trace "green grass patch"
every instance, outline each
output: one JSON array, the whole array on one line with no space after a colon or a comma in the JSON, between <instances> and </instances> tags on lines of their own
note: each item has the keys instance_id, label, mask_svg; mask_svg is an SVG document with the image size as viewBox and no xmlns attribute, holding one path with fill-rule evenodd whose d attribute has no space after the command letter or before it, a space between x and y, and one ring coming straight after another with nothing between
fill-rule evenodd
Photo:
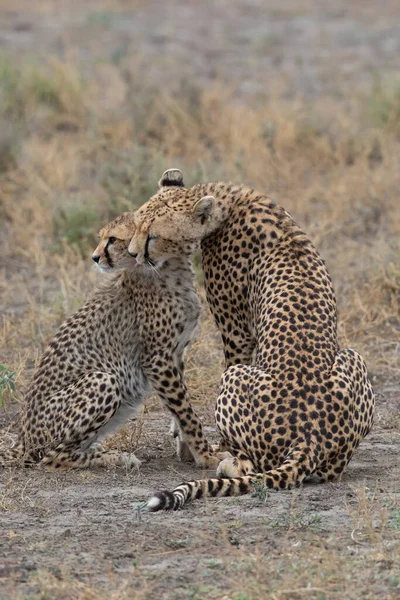
<instances>
[{"instance_id":1,"label":"green grass patch","mask_svg":"<svg viewBox=\"0 0 400 600\"><path fill-rule=\"evenodd\" d=\"M374 127L389 127L393 131L400 131L400 84L390 90L381 86L376 86L368 100L368 115Z\"/></svg>"},{"instance_id":2,"label":"green grass patch","mask_svg":"<svg viewBox=\"0 0 400 600\"><path fill-rule=\"evenodd\" d=\"M12 395L16 392L15 377L16 372L11 370L5 365L0 363L0 406L2 406L5 395Z\"/></svg>"}]
</instances>

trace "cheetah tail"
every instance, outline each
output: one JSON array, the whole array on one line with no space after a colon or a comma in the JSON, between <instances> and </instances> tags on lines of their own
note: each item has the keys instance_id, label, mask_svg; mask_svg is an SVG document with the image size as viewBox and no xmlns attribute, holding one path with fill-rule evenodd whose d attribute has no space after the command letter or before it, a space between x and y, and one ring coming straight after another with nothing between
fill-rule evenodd
<instances>
[{"instance_id":1,"label":"cheetah tail","mask_svg":"<svg viewBox=\"0 0 400 600\"><path fill-rule=\"evenodd\" d=\"M186 502L204 497L219 497L244 495L250 493L258 483L269 489L279 490L288 489L301 482L315 470L316 460L316 451L313 444L305 442L292 451L291 455L277 468L266 473L252 473L245 476L226 478L220 478L188 481L178 486L172 491L161 491L154 494L147 503L147 510L151 512L162 510L180 510Z\"/></svg>"},{"instance_id":2,"label":"cheetah tail","mask_svg":"<svg viewBox=\"0 0 400 600\"><path fill-rule=\"evenodd\" d=\"M154 512L161 510L180 510L186 502L204 497L231 496L235 496L249 493L256 480L265 476L262 474L255 474L250 476L237 477L233 478L220 478L199 480L195 480L183 483L177 487L171 492L166 490L155 493L149 500L147 504L147 511Z\"/></svg>"}]
</instances>

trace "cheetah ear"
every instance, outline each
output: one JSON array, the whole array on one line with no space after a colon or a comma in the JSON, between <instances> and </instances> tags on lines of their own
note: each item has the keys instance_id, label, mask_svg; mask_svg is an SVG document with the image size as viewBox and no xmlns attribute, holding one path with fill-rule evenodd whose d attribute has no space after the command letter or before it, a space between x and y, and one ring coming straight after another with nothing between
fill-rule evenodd
<instances>
[{"instance_id":1,"label":"cheetah ear","mask_svg":"<svg viewBox=\"0 0 400 600\"><path fill-rule=\"evenodd\" d=\"M167 187L184 187L183 174L178 168L172 168L165 171L160 179L158 183L158 188Z\"/></svg>"},{"instance_id":2,"label":"cheetah ear","mask_svg":"<svg viewBox=\"0 0 400 600\"><path fill-rule=\"evenodd\" d=\"M209 219L214 209L216 201L213 196L205 196L199 200L194 204L192 212L198 217L200 217L202 224Z\"/></svg>"}]
</instances>

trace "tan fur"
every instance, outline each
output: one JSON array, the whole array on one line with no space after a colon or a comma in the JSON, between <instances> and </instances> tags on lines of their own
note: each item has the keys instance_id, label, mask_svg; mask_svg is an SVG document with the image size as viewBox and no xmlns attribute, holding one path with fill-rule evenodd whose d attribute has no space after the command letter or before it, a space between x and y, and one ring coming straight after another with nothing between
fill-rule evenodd
<instances>
[{"instance_id":1,"label":"tan fur","mask_svg":"<svg viewBox=\"0 0 400 600\"><path fill-rule=\"evenodd\" d=\"M246 493L258 480L271 489L290 488L315 474L324 481L338 477L348 463L356 447L373 425L374 397L363 358L352 349L338 349L336 302L329 275L324 264L310 240L283 208L272 203L265 195L244 186L222 183L198 185L186 190L181 181L179 186L166 185L135 214L136 232L130 244L140 258L143 254L141 231L156 239L148 255L155 265L162 264L165 256L187 255L201 242L207 298L223 339L227 367L221 381L216 410L217 425L224 443L235 458L223 461L217 473L232 478L194 481L183 484L171 492L160 492L149 501L149 510L181 508L185 501L205 495L216 496Z\"/></svg>"},{"instance_id":2,"label":"tan fur","mask_svg":"<svg viewBox=\"0 0 400 600\"><path fill-rule=\"evenodd\" d=\"M178 424L176 433L182 445L187 444L199 464L215 463L203 434L201 424L190 404L184 379L184 354L197 323L201 307L195 288L193 270L187 256L165 261L162 268L137 269L135 260L127 254L128 243L134 232L133 213L125 213L101 230L99 243L93 256L101 270L110 273L82 308L63 323L46 350L27 391L22 413L18 448L0 454L0 465L10 465L19 460L25 464L38 462L54 468L112 466L118 465L131 466L139 463L135 456L102 449L100 442L128 419L133 417L152 389L158 393Z\"/></svg>"}]
</instances>

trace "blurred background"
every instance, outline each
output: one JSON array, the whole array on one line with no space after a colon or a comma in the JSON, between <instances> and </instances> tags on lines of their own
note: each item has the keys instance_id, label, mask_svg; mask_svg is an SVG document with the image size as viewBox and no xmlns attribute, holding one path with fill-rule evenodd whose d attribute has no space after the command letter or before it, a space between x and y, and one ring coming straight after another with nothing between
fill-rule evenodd
<instances>
[{"instance_id":1,"label":"blurred background","mask_svg":"<svg viewBox=\"0 0 400 600\"><path fill-rule=\"evenodd\" d=\"M98 229L115 215L138 206L155 192L157 180L164 169L175 165L183 170L187 185L221 179L250 184L284 206L311 236L332 272L340 309L341 342L356 346L366 357L374 376L388 377L399 366L400 228L399 188L400 184L400 3L388 0L383 5L372 0L325 2L309 0L198 1L170 0L81 1L21 0L17 4L2 0L0 18L0 240L2 248L0 270L0 362L15 371L21 385L50 334L63 318L77 308L94 284L87 276Z\"/></svg>"},{"instance_id":2,"label":"blurred background","mask_svg":"<svg viewBox=\"0 0 400 600\"><path fill-rule=\"evenodd\" d=\"M155 193L160 174L167 168L180 167L187 185L225 179L255 187L286 208L314 241L332 275L338 299L340 344L356 348L366 359L377 394L376 427L349 474L350 487L325 488L306 497L304 513L287 523L292 511L291 497L282 495L270 520L254 520L254 498L242 500L228 540L247 518L241 507L249 506L248 539L277 549L274 561L246 563L255 546L243 546L243 556L230 572L235 586L255 584L255 592L224 596L225 600L258 600L274 585L275 598L394 598L399 588L398 570L390 580L393 542L400 529L400 509L384 493L378 505L369 493L384 472L383 492L398 484L394 470L400 420L400 167L400 4L398 0L248 0L113 0L0 0L0 400L3 424L15 431L12 418L40 354L60 323L83 303L98 280L90 258L99 228L120 213L137 207ZM48 526L57 516L63 495L50 507L43 498L53 498L56 486L73 501L72 487L83 477L92 478L93 515L98 515L97 497L108 506L110 478L126 489L128 479L136 486L136 475L104 475L104 487L98 474L75 474L57 478L20 473L7 479L0 495L0 510L10 511L10 546L17 557L26 549L13 533L36 514L38 524L30 539L36 540L41 529L44 503L49 511ZM214 422L213 408L223 364L220 338L206 310L202 333L190 354L187 371L193 400L210 431ZM151 418L123 431L113 443L124 450L141 445L153 460L147 472L151 487L177 484L177 474L157 462L171 446L159 404L149 404ZM307 513L325 493L324 525L332 533L330 550L313 553L317 543L305 531L298 570L294 566L286 532L318 525L320 516ZM109 568L110 524L103 539L88 538L86 556L72 540L70 556L81 562L73 568L101 571L99 578ZM37 545L37 565L53 556L57 566L64 543L60 529ZM350 497L353 476L366 477L369 486L362 489L348 517L341 489ZM63 506L73 514L69 526L82 541L87 521L75 521L84 494L78 489L75 504ZM150 559L160 543L160 519L146 529ZM206 509L202 529L208 532L207 552L219 543ZM96 592L72 595L66 583L65 593L49 592L46 598L97 598ZM103 543L105 561L88 562L91 551ZM364 572L355 558L357 543L371 551L361 556ZM234 508L227 503L216 510L232 521ZM182 595L176 598L222 598L217 594ZM183 541L193 522L183 514ZM164 554L181 550L187 544L177 540ZM178 577L191 575L190 565L178 570ZM164 538L178 537L175 524ZM112 545L118 547L122 533L118 529ZM302 585L300 596L290 595L290 590ZM129 501L125 512L124 519L132 519ZM196 266L201 291L201 268L196 257ZM233 541L228 543L226 555L231 557ZM26 510L26 521L21 521L19 510ZM331 593L319 593L329 582ZM191 466L178 480L192 475ZM283 570L289 579L279 583ZM112 598L126 598L118 590Z\"/></svg>"}]
</instances>

